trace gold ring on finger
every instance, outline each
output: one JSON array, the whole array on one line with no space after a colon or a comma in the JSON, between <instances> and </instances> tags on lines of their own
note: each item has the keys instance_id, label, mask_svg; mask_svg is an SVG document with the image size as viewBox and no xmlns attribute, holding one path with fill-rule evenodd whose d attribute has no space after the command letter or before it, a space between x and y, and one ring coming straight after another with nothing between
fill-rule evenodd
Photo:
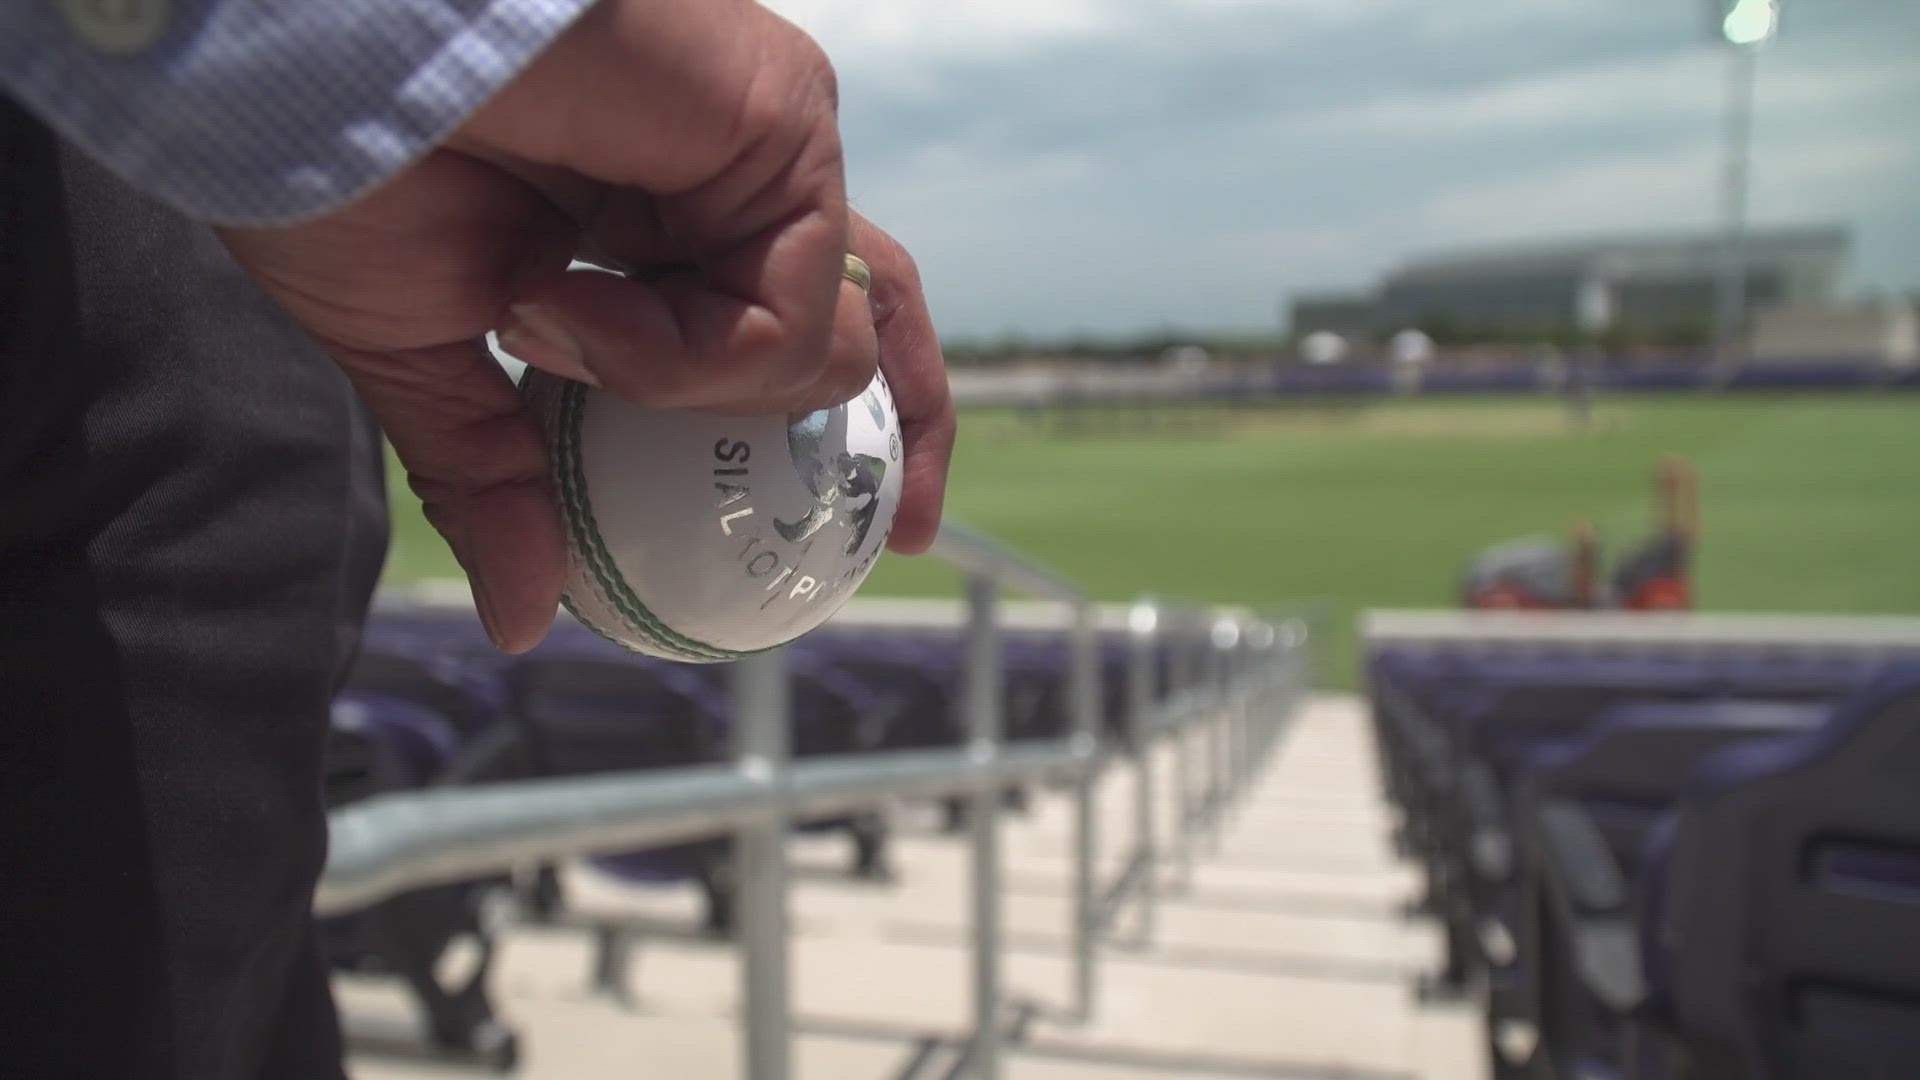
<instances>
[{"instance_id":1,"label":"gold ring on finger","mask_svg":"<svg viewBox=\"0 0 1920 1080\"><path fill-rule=\"evenodd\" d=\"M853 283L864 292L870 292L872 277L870 267L858 256L851 254L846 254L844 260L843 277Z\"/></svg>"}]
</instances>

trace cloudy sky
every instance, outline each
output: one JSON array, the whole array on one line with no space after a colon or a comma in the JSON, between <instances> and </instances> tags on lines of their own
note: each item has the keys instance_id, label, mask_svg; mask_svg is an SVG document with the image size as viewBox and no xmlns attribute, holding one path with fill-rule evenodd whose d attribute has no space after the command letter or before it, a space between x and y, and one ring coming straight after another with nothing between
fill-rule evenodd
<instances>
[{"instance_id":1,"label":"cloudy sky","mask_svg":"<svg viewBox=\"0 0 1920 1080\"><path fill-rule=\"evenodd\" d=\"M943 332L949 336L1117 334L1168 327L1271 330L1288 291L1363 283L1410 255L1442 248L1621 230L1712 225L1727 62L1707 40L1703 0L769 0L825 45L839 69L854 204L905 242L919 258ZM1920 286L1920 4L1912 0L1785 0L1783 36L1761 56L1753 206L1757 223L1845 222L1855 229L1860 286Z\"/></svg>"}]
</instances>

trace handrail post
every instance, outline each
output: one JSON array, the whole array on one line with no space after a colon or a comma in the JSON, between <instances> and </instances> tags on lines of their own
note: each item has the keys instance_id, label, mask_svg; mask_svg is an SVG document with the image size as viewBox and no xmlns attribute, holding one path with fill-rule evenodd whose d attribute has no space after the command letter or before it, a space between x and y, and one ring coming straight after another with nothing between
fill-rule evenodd
<instances>
[{"instance_id":1,"label":"handrail post","mask_svg":"<svg viewBox=\"0 0 1920 1080\"><path fill-rule=\"evenodd\" d=\"M1139 939L1143 948L1151 944L1155 927L1155 908L1158 889L1158 862L1155 821L1156 814L1153 760L1155 749L1153 722L1155 714L1158 612L1152 604L1144 601L1136 605L1129 618L1130 636L1128 662L1128 713L1134 748L1135 784L1135 847L1139 870Z\"/></svg>"},{"instance_id":2,"label":"handrail post","mask_svg":"<svg viewBox=\"0 0 1920 1080\"><path fill-rule=\"evenodd\" d=\"M1278 671L1281 655L1277 648L1270 646L1263 651L1259 665L1260 677L1256 685L1261 689L1256 720L1257 755L1261 768L1265 768L1282 715L1279 690Z\"/></svg>"},{"instance_id":3,"label":"handrail post","mask_svg":"<svg viewBox=\"0 0 1920 1080\"><path fill-rule=\"evenodd\" d=\"M1207 748L1210 758L1211 786L1207 837L1209 850L1216 852L1220 849L1225 813L1234 795L1234 768L1230 742L1233 719L1232 650L1239 637L1239 627L1230 618L1220 617L1212 624L1209 636L1208 674L1215 701L1210 724L1206 730Z\"/></svg>"},{"instance_id":4,"label":"handrail post","mask_svg":"<svg viewBox=\"0 0 1920 1080\"><path fill-rule=\"evenodd\" d=\"M1083 762L1074 780L1074 923L1073 927L1074 977L1074 1015L1082 1021L1090 1020L1094 1010L1096 937L1099 932L1099 901L1095 880L1099 844L1097 802L1102 711L1100 657L1094 603L1086 600L1075 605L1070 636L1069 701L1073 749Z\"/></svg>"},{"instance_id":5,"label":"handrail post","mask_svg":"<svg viewBox=\"0 0 1920 1080\"><path fill-rule=\"evenodd\" d=\"M1243 717L1240 687L1240 649L1244 636L1241 626L1236 621L1228 623L1234 628L1229 641L1221 651L1223 708L1223 719L1219 739L1222 767L1227 789L1223 804L1222 820L1216 824L1216 849L1220 843L1220 835L1225 826L1225 811L1236 809L1244 793L1244 761L1237 752L1240 728Z\"/></svg>"},{"instance_id":6,"label":"handrail post","mask_svg":"<svg viewBox=\"0 0 1920 1080\"><path fill-rule=\"evenodd\" d=\"M999 1080L1001 997L999 959L1001 943L999 821L1003 791L999 774L1003 698L1000 674L1001 647L997 614L997 587L993 578L976 572L967 578L965 709L971 754L984 772L971 797L972 869L973 1029L967 1055L969 1071L974 1080Z\"/></svg>"},{"instance_id":7,"label":"handrail post","mask_svg":"<svg viewBox=\"0 0 1920 1080\"><path fill-rule=\"evenodd\" d=\"M1249 636L1249 627L1242 626L1239 641L1233 656L1233 689L1235 705L1234 737L1231 748L1242 801L1250 797L1255 773L1254 743L1252 729L1255 719L1253 681L1257 673L1257 660Z\"/></svg>"},{"instance_id":8,"label":"handrail post","mask_svg":"<svg viewBox=\"0 0 1920 1080\"><path fill-rule=\"evenodd\" d=\"M1309 692L1315 672L1313 650L1315 646L1312 630L1307 622L1294 618L1283 626L1279 636L1284 652L1285 722L1291 722ZM1277 730L1275 737L1277 741L1283 730Z\"/></svg>"},{"instance_id":9,"label":"handrail post","mask_svg":"<svg viewBox=\"0 0 1920 1080\"><path fill-rule=\"evenodd\" d=\"M786 839L789 811L786 798L789 753L788 666L783 652L778 650L739 660L732 674L737 716L737 766L748 779L773 789L763 820L739 830L736 851L738 876L742 990L745 1012L743 1028L744 1056L748 1080L787 1080L790 1074Z\"/></svg>"},{"instance_id":10,"label":"handrail post","mask_svg":"<svg viewBox=\"0 0 1920 1080\"><path fill-rule=\"evenodd\" d=\"M1245 641L1244 628L1235 620L1232 641L1223 652L1225 674L1223 691L1226 697L1226 720L1222 736L1222 750L1229 788L1228 807L1236 810L1246 793L1246 762L1241 752L1241 741L1246 714L1242 682L1243 652Z\"/></svg>"},{"instance_id":11,"label":"handrail post","mask_svg":"<svg viewBox=\"0 0 1920 1080\"><path fill-rule=\"evenodd\" d=\"M1180 707L1172 734L1173 758L1171 765L1173 820L1171 835L1176 871L1183 886L1191 881L1192 867L1190 830L1192 823L1189 756L1189 742L1193 727L1192 694L1195 688L1193 643L1189 626L1180 625L1171 636L1169 658L1170 694Z\"/></svg>"}]
</instances>

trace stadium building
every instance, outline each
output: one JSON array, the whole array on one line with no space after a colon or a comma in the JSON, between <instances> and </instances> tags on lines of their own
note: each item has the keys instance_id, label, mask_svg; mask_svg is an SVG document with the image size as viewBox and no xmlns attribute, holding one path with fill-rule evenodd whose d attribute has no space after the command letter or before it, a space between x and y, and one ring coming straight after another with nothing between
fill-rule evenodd
<instances>
[{"instance_id":1,"label":"stadium building","mask_svg":"<svg viewBox=\"0 0 1920 1080\"><path fill-rule=\"evenodd\" d=\"M1443 254L1413 260L1372 289L1295 295L1291 305L1292 330L1297 334L1328 331L1359 339L1379 339L1406 328L1441 325L1466 331L1521 328L1634 326L1645 328L1709 325L1722 246L1717 234L1702 233L1620 237ZM1756 312L1778 307L1822 309L1836 303L1851 254L1851 234L1843 227L1755 229L1746 240L1748 302Z\"/></svg>"}]
</instances>

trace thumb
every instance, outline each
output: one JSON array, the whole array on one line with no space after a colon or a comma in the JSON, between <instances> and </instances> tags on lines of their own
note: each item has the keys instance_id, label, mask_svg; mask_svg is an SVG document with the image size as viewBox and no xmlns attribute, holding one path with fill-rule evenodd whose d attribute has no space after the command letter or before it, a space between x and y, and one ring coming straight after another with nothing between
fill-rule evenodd
<instances>
[{"instance_id":1,"label":"thumb","mask_svg":"<svg viewBox=\"0 0 1920 1080\"><path fill-rule=\"evenodd\" d=\"M480 616L493 642L506 652L524 652L540 641L555 616L566 571L566 546L552 498L546 443L506 373L495 362L482 340L394 353L372 353L335 346L330 348L378 419L423 504L424 515L448 543L469 579Z\"/></svg>"}]
</instances>

